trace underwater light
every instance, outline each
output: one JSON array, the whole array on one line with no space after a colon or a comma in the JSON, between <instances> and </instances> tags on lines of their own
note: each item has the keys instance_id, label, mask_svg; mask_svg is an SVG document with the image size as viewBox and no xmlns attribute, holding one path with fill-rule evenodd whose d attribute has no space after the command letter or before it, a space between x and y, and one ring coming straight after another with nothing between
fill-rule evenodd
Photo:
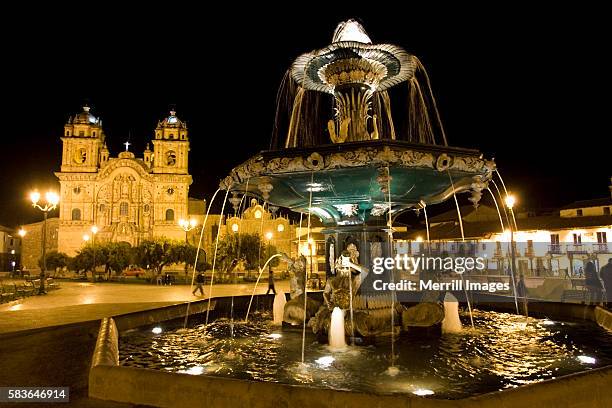
<instances>
[{"instance_id":1,"label":"underwater light","mask_svg":"<svg viewBox=\"0 0 612 408\"><path fill-rule=\"evenodd\" d=\"M316 363L323 367L329 367L335 360L335 358L331 356L326 356L322 357L318 358L320 359L315 360Z\"/></svg>"},{"instance_id":2,"label":"underwater light","mask_svg":"<svg viewBox=\"0 0 612 408\"><path fill-rule=\"evenodd\" d=\"M587 364L594 364L596 363L596 359L592 357L584 355L577 356L577 358L580 362Z\"/></svg>"},{"instance_id":3,"label":"underwater light","mask_svg":"<svg viewBox=\"0 0 612 408\"><path fill-rule=\"evenodd\" d=\"M420 389L420 388L412 392L414 394L418 396L424 396L433 395L434 393L434 391L427 389Z\"/></svg>"},{"instance_id":4,"label":"underwater light","mask_svg":"<svg viewBox=\"0 0 612 408\"><path fill-rule=\"evenodd\" d=\"M268 337L272 339L278 339L282 337L282 335L278 333L273 333L268 336Z\"/></svg>"},{"instance_id":5,"label":"underwater light","mask_svg":"<svg viewBox=\"0 0 612 408\"><path fill-rule=\"evenodd\" d=\"M195 375L199 375L203 374L205 370L203 366L193 366L186 370L182 370L178 371L179 373L186 374Z\"/></svg>"},{"instance_id":6,"label":"underwater light","mask_svg":"<svg viewBox=\"0 0 612 408\"><path fill-rule=\"evenodd\" d=\"M543 325L553 325L556 323L553 321L548 319L544 319L541 323Z\"/></svg>"},{"instance_id":7,"label":"underwater light","mask_svg":"<svg viewBox=\"0 0 612 408\"><path fill-rule=\"evenodd\" d=\"M162 328L160 327L156 327L152 329L152 333L157 334L163 333L162 332Z\"/></svg>"}]
</instances>

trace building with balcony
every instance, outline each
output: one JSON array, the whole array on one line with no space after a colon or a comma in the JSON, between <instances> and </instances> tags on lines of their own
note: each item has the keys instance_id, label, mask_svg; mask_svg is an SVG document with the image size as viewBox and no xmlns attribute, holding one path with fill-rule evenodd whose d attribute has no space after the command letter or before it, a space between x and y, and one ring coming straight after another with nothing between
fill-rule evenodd
<instances>
[{"instance_id":1,"label":"building with balcony","mask_svg":"<svg viewBox=\"0 0 612 408\"><path fill-rule=\"evenodd\" d=\"M612 257L612 243L609 242L612 237L612 197L599 199L580 201L567 205L550 214L538 215L531 213L517 211L515 215L516 221L513 237L518 272L531 277L555 276L574 278L582 278L585 262L593 261L598 269ZM513 222L504 214L498 214L495 208L482 205L477 208L470 206L461 207L465 243L461 241L461 230L456 209L430 218L430 238L432 251L439 253L487 254L487 273L504 275L508 272L511 256L511 234L508 222ZM406 235L409 251L418 252L426 235L426 230L418 230Z\"/></svg>"}]
</instances>

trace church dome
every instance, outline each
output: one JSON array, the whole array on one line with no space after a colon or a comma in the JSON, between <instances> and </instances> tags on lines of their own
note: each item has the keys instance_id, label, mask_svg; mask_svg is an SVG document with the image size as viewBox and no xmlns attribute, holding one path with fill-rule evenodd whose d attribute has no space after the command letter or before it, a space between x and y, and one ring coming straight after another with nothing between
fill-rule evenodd
<instances>
[{"instance_id":1,"label":"church dome","mask_svg":"<svg viewBox=\"0 0 612 408\"><path fill-rule=\"evenodd\" d=\"M83 111L75 116L72 122L72 123L77 124L83 124L98 125L99 123L99 118L96 118L90 111L90 107L86 105L84 106L83 107Z\"/></svg>"},{"instance_id":2,"label":"church dome","mask_svg":"<svg viewBox=\"0 0 612 408\"><path fill-rule=\"evenodd\" d=\"M161 121L160 121L158 126L164 128L181 128L186 129L186 123L182 121L176 116L176 112L173 110L171 110L169 116L168 116Z\"/></svg>"}]
</instances>

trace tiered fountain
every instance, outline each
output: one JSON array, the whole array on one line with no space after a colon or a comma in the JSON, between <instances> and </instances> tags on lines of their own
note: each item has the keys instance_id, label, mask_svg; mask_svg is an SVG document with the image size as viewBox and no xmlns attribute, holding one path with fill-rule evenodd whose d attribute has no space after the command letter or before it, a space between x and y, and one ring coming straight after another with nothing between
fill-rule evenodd
<instances>
[{"instance_id":1,"label":"tiered fountain","mask_svg":"<svg viewBox=\"0 0 612 408\"><path fill-rule=\"evenodd\" d=\"M412 406L417 407L582 406L611 406L609 385L612 381L612 336L595 323L612 330L612 313L585 305L535 302L529 306L530 317L514 314L515 302L487 304L491 297L481 299L477 308L460 317L471 322L475 329L462 330L457 298L449 293L424 293L414 302L405 302L391 294L382 295L371 290L372 258L393 255L393 218L404 211L424 209L465 191L476 206L496 167L477 151L448 147L426 72L416 57L396 46L373 44L361 26L353 20L339 24L330 46L298 57L285 77L279 96L276 131L270 150L261 152L232 170L220 188L250 196L302 213L309 227L314 215L326 225L327 285L322 295L305 291L307 259L283 256L293 280L291 301L259 295L257 299L240 296L193 302L191 309L183 304L106 319L102 323L89 378L89 396L143 405L188 406L200 401L208 406ZM407 86L407 109L403 126L392 116L390 89ZM370 347L353 346L362 339L375 339ZM392 269L382 279L393 282L397 277ZM287 322L302 330L286 329ZM430 336L431 325L441 328Z\"/></svg>"},{"instance_id":2,"label":"tiered fountain","mask_svg":"<svg viewBox=\"0 0 612 408\"><path fill-rule=\"evenodd\" d=\"M294 62L279 94L291 102L286 109L288 126L284 138L279 131L272 139L272 150L262 152L235 168L221 183L222 188L259 197L271 204L318 217L326 226L326 253L328 281L325 293L325 304L313 314L309 311L306 316L315 332L328 333L333 309L339 307L346 312L346 333L371 336L394 332L400 320L395 316L401 309L389 313L395 302L391 294L374 293L369 284L368 274L373 257L393 256L393 226L391 220L402 212L442 202L461 192L470 192L472 202L476 205L495 168L493 161L483 159L479 151L448 147L426 71L418 59L398 46L386 44L373 44L360 23L350 20L339 25L329 46L300 56ZM403 84L408 87L407 121L401 133L394 124L389 89ZM287 303L287 314L295 317L303 314L303 298ZM353 266L341 268L337 261L344 250ZM430 311L430 324L438 323L444 314ZM283 121L283 106L278 106L277 129L281 128ZM331 94L331 106L320 102ZM313 126L321 121L327 117L327 126ZM383 279L393 280L389 273Z\"/></svg>"}]
</instances>

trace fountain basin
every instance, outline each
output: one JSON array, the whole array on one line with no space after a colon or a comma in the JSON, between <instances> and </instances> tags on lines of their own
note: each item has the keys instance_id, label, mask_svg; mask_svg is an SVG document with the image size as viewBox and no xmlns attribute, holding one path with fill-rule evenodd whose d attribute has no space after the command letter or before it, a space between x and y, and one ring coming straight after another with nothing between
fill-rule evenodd
<instances>
[{"instance_id":1,"label":"fountain basin","mask_svg":"<svg viewBox=\"0 0 612 408\"><path fill-rule=\"evenodd\" d=\"M316 344L307 349L307 362L313 369L315 381L300 384L230 378L212 374L191 370L192 376L172 367L140 368L119 365L119 340L132 335L125 332L147 321L146 332L154 325L151 316L171 316L170 309L184 312L184 305L175 305L162 312L143 312L103 320L90 375L90 395L97 398L158 406L187 406L198 400L209 406L268 406L274 404L316 406L340 406L370 404L377 406L392 404L399 406L497 406L501 404L530 404L536 406L569 406L581 404L585 406L605 406L612 402L606 388L612 379L611 355L596 355L599 366L587 363L583 368L587 371L565 375L557 375L552 379L512 388L515 384L504 390L459 396L452 400L438 398L453 398L452 394L444 396L444 388L438 388L425 376L419 380L405 374L417 372L423 368L417 364L400 361L400 374L387 383L373 382L368 386L351 390L330 388L329 383L338 382L337 374L357 361L366 361L373 379L380 380L384 377L376 372L378 365L384 367L385 362L377 363L369 346L361 348L354 357L349 353L332 354ZM604 323L610 320L609 312L602 309L583 306L583 317ZM282 332L282 338L266 338L262 343L285 342L291 347L291 334ZM249 346L241 340L235 354L240 358L248 354ZM574 321L570 324L587 324L586 330L604 336L608 335L591 326L589 321ZM395 346L401 356L410 353L400 339ZM465 362L452 353L445 356L451 365ZM432 346L423 348L421 343L415 351L421 354L432 354ZM328 375L324 379L328 385L315 384L320 373ZM222 308L223 299L216 299L216 309ZM509 330L513 334L512 328L496 326L497 331ZM172 328L167 319L163 324L164 330ZM476 383L477 379L467 377L466 384ZM497 322L509 319L513 315L505 314ZM264 360L260 362L264 368L272 360ZM335 362L320 358L334 356ZM562 311L564 305L558 303L556 309ZM411 339L409 343L413 348L418 344ZM269 375L267 371L261 370L262 376ZM265 304L265 296L257 301ZM571 305L573 315L577 305ZM363 372L351 371L363 377ZM589 353L583 346L581 353ZM508 331L502 337L508 340ZM427 395L427 391L433 391L434 395ZM583 364L578 359L575 364Z\"/></svg>"},{"instance_id":2,"label":"fountain basin","mask_svg":"<svg viewBox=\"0 0 612 408\"><path fill-rule=\"evenodd\" d=\"M494 162L483 159L479 151L470 149L456 148L389 140L365 141L262 152L235 168L221 183L221 188L239 192L245 192L262 198L272 205L288 208L295 211L308 212L310 191L312 191L312 213L319 217L326 225L352 224L365 222L371 216L379 216L385 214L389 204L389 194L385 192L387 187L386 172L388 167L392 179L390 200L393 213L417 206L422 202L428 205L442 202L453 195L453 183L456 192L471 190L478 196L495 167ZM351 213L347 213L347 205L351 205Z\"/></svg>"}]
</instances>

